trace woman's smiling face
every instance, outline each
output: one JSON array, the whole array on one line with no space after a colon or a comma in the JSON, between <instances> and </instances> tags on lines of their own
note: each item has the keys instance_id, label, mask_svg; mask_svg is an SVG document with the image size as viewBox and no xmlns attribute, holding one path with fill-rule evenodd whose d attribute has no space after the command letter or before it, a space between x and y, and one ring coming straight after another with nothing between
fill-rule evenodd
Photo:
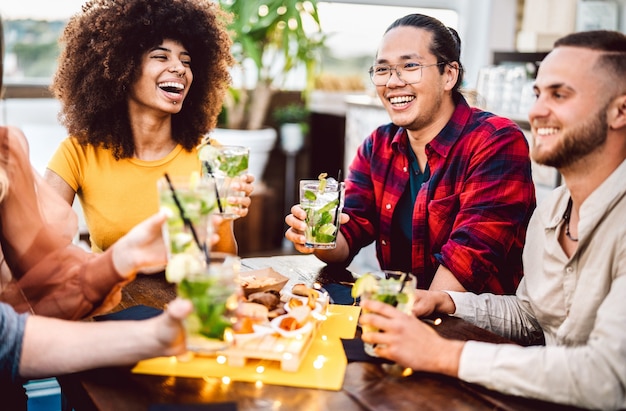
<instances>
[{"instance_id":1,"label":"woman's smiling face","mask_svg":"<svg viewBox=\"0 0 626 411\"><path fill-rule=\"evenodd\" d=\"M142 60L141 73L137 81L133 84L130 96L131 103L172 114L179 112L193 80L193 75L191 67L191 57L183 45L176 41L165 39L162 44L145 53Z\"/></svg>"}]
</instances>

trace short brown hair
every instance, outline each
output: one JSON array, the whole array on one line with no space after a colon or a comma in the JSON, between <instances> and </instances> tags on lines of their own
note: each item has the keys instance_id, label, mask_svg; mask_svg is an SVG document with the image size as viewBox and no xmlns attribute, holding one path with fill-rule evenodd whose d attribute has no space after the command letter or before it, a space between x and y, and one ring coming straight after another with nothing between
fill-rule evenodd
<instances>
[{"instance_id":1,"label":"short brown hair","mask_svg":"<svg viewBox=\"0 0 626 411\"><path fill-rule=\"evenodd\" d=\"M626 88L626 35L620 32L607 30L593 30L591 31L576 32L565 36L559 39L554 43L554 47L579 47L602 52L602 54L595 64L596 68L611 75L613 84L620 84ZM626 90L616 90L619 92L626 92Z\"/></svg>"}]
</instances>

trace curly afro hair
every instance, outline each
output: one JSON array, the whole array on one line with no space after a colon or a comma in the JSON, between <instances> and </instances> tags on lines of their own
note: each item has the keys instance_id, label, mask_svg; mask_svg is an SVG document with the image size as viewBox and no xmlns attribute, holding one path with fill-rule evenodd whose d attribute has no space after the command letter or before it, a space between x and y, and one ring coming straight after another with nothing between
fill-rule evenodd
<instances>
[{"instance_id":1,"label":"curly afro hair","mask_svg":"<svg viewBox=\"0 0 626 411\"><path fill-rule=\"evenodd\" d=\"M50 89L62 104L60 120L79 142L111 149L116 159L132 157L135 149L128 112L128 95L132 86L141 73L141 64L144 53L168 39L180 42L191 54L194 80L180 112L172 116L172 139L189 151L197 145L203 135L216 126L224 96L231 82L229 69L235 63L230 51L232 42L226 28L230 16L223 12L216 3L209 0L90 0L69 21L60 39L62 49L57 70Z\"/></svg>"}]
</instances>

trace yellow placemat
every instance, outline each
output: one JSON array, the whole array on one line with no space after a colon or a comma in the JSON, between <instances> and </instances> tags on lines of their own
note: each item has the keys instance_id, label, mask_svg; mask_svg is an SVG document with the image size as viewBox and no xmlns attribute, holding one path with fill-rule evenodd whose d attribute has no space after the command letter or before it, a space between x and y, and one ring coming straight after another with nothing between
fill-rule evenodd
<instances>
[{"instance_id":1,"label":"yellow placemat","mask_svg":"<svg viewBox=\"0 0 626 411\"><path fill-rule=\"evenodd\" d=\"M224 382L233 381L257 382L265 384L324 389L331 390L338 390L342 387L347 361L340 338L354 338L360 308L356 306L330 305L327 314L327 318L322 324L306 356L303 360L297 372L288 372L280 370L280 365L278 361L257 360L249 359L244 367L236 367L218 363L219 357L197 357L187 362L178 361L175 357L161 357L140 362L133 368L132 373L200 378L221 378Z\"/></svg>"}]
</instances>

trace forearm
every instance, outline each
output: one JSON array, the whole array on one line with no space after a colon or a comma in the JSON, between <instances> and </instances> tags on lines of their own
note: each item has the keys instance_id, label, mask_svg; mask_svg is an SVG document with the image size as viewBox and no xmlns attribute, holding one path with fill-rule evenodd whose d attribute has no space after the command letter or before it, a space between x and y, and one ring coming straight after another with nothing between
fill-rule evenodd
<instances>
[{"instance_id":1,"label":"forearm","mask_svg":"<svg viewBox=\"0 0 626 411\"><path fill-rule=\"evenodd\" d=\"M119 290L126 281L115 270L110 253L100 254L88 253L76 246L70 245L49 254L40 262L19 279L18 284L32 308L34 313L50 317L69 319L79 319L94 313L94 309L110 309L119 301L120 295ZM47 290L42 295L41 290Z\"/></svg>"},{"instance_id":2,"label":"forearm","mask_svg":"<svg viewBox=\"0 0 626 411\"><path fill-rule=\"evenodd\" d=\"M458 377L461 354L465 345L465 341L442 339L441 343L436 346L437 350L437 354L431 357L432 361L426 363L426 367L424 367L423 371L439 373L453 377Z\"/></svg>"},{"instance_id":3,"label":"forearm","mask_svg":"<svg viewBox=\"0 0 626 411\"><path fill-rule=\"evenodd\" d=\"M525 345L534 344L543 338L543 331L533 314L516 296L496 296L488 293L478 294L449 292L449 296L455 307L455 311L448 313L502 336Z\"/></svg>"},{"instance_id":4,"label":"forearm","mask_svg":"<svg viewBox=\"0 0 626 411\"><path fill-rule=\"evenodd\" d=\"M20 375L25 378L38 378L75 372L91 368L132 364L139 360L156 354L159 350L158 343L149 322L128 322L94 323L72 322L37 316L32 316L27 319L20 365Z\"/></svg>"},{"instance_id":5,"label":"forearm","mask_svg":"<svg viewBox=\"0 0 626 411\"><path fill-rule=\"evenodd\" d=\"M429 288L431 290L439 290L462 291L467 291L451 271L444 266L440 265L436 272Z\"/></svg>"}]
</instances>

